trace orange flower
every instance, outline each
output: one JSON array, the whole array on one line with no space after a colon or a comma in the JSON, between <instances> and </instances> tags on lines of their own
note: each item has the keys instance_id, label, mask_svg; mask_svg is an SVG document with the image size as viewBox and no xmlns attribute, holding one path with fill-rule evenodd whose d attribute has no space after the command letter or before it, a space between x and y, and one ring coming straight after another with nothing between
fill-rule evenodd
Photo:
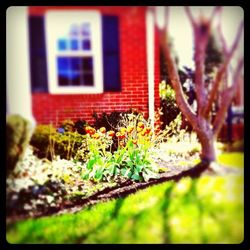
<instances>
[{"instance_id":1,"label":"orange flower","mask_svg":"<svg viewBox=\"0 0 250 250\"><path fill-rule=\"evenodd\" d=\"M116 135L119 139L121 139L125 138L125 134L121 133L122 132L117 132Z\"/></svg>"},{"instance_id":2,"label":"orange flower","mask_svg":"<svg viewBox=\"0 0 250 250\"><path fill-rule=\"evenodd\" d=\"M143 129L144 127L144 126L143 122L138 122L137 127L138 125L138 127Z\"/></svg>"},{"instance_id":3,"label":"orange flower","mask_svg":"<svg viewBox=\"0 0 250 250\"><path fill-rule=\"evenodd\" d=\"M151 128L150 127L146 127L145 130L146 133L149 134L151 130Z\"/></svg>"},{"instance_id":4,"label":"orange flower","mask_svg":"<svg viewBox=\"0 0 250 250\"><path fill-rule=\"evenodd\" d=\"M104 134L106 132L106 128L105 127L101 127L100 130L100 132Z\"/></svg>"},{"instance_id":5,"label":"orange flower","mask_svg":"<svg viewBox=\"0 0 250 250\"><path fill-rule=\"evenodd\" d=\"M111 130L107 132L108 136L109 136L113 137L115 134L115 132Z\"/></svg>"},{"instance_id":6,"label":"orange flower","mask_svg":"<svg viewBox=\"0 0 250 250\"><path fill-rule=\"evenodd\" d=\"M97 133L96 133L91 136L91 137L95 139L99 139L100 137L101 136Z\"/></svg>"},{"instance_id":7,"label":"orange flower","mask_svg":"<svg viewBox=\"0 0 250 250\"><path fill-rule=\"evenodd\" d=\"M128 126L127 129L127 133L132 133L132 132L134 129L134 127L130 126Z\"/></svg>"},{"instance_id":8,"label":"orange flower","mask_svg":"<svg viewBox=\"0 0 250 250\"><path fill-rule=\"evenodd\" d=\"M95 134L96 132L96 130L90 126L87 126L85 129L86 133L90 134L91 135Z\"/></svg>"},{"instance_id":9,"label":"orange flower","mask_svg":"<svg viewBox=\"0 0 250 250\"><path fill-rule=\"evenodd\" d=\"M160 129L159 128L155 128L154 132L156 133L154 134L158 134L160 131Z\"/></svg>"},{"instance_id":10,"label":"orange flower","mask_svg":"<svg viewBox=\"0 0 250 250\"><path fill-rule=\"evenodd\" d=\"M137 144L137 140L135 138L134 140L133 138L132 143L136 145Z\"/></svg>"}]
</instances>

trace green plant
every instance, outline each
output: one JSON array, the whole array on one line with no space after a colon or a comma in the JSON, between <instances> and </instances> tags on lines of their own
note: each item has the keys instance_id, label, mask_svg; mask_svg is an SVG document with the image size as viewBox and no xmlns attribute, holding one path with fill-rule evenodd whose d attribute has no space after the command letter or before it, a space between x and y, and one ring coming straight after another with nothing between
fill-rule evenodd
<instances>
[{"instance_id":1,"label":"green plant","mask_svg":"<svg viewBox=\"0 0 250 250\"><path fill-rule=\"evenodd\" d=\"M69 132L74 132L75 130L75 124L72 120L68 119L64 120L61 124L60 127L64 129L64 131Z\"/></svg>"},{"instance_id":2,"label":"green plant","mask_svg":"<svg viewBox=\"0 0 250 250\"><path fill-rule=\"evenodd\" d=\"M115 128L118 132L114 135L114 131L106 131L105 126L96 131L93 127L86 126L88 154L89 160L85 163L86 169L83 175L83 179L90 179L94 181L99 181L103 180L107 181L118 178L120 176L131 179L135 181L147 181L151 178L158 178L159 168L156 164L153 158L156 154L155 152L161 142L169 140L174 136L179 141L185 131L180 129L181 125L181 114L178 115L175 120L170 123L164 130L154 129L152 128L151 121L145 119L141 113L137 114L133 113L127 113L120 116L120 120ZM113 137L117 137L117 150L112 153ZM112 132L112 136L108 135Z\"/></svg>"},{"instance_id":3,"label":"green plant","mask_svg":"<svg viewBox=\"0 0 250 250\"><path fill-rule=\"evenodd\" d=\"M16 164L23 156L25 150L28 145L30 138L31 130L31 126L30 122L19 115L9 115L6 119L6 144L7 148L6 153L6 174L7 176L11 173L14 168Z\"/></svg>"},{"instance_id":4,"label":"green plant","mask_svg":"<svg viewBox=\"0 0 250 250\"><path fill-rule=\"evenodd\" d=\"M50 148L51 136L52 136L56 133L56 129L51 125L37 125L33 133L30 141L30 145L32 146L34 150L34 154L38 156L40 158L47 158L51 160L53 156L52 148Z\"/></svg>"},{"instance_id":5,"label":"green plant","mask_svg":"<svg viewBox=\"0 0 250 250\"><path fill-rule=\"evenodd\" d=\"M163 123L163 128L167 125L169 125L171 121L173 121L180 112L176 102L175 92L173 88L168 84L167 85L165 81L162 81L159 85L159 90L161 106L163 114L163 116L161 116L161 119Z\"/></svg>"},{"instance_id":6,"label":"green plant","mask_svg":"<svg viewBox=\"0 0 250 250\"><path fill-rule=\"evenodd\" d=\"M96 131L93 127L88 126L86 127L87 137L87 144L88 154L89 160L85 163L86 170L83 175L83 179L89 179L97 182L104 179L109 181L111 177L117 173L115 168L116 164L113 160L113 156L111 152L111 147L113 142L112 138L114 135L114 131L110 131L106 132L106 128L103 127Z\"/></svg>"},{"instance_id":7,"label":"green plant","mask_svg":"<svg viewBox=\"0 0 250 250\"><path fill-rule=\"evenodd\" d=\"M114 131L110 131L106 133L106 129L103 127L96 132L94 128L87 128L88 138L88 146L90 158L86 165L87 171L84 176L84 178L91 179L98 181L103 179L108 181L113 178L113 179L117 178L119 174L127 178L130 178L134 180L143 180L142 172L145 168L145 178L147 179L147 173L150 167L147 167L150 163L146 153L147 151L144 147L149 144L143 136L146 136L146 129L148 135L151 131L151 129L147 127L143 132L144 124L142 121L142 115L129 114L125 114L119 118L121 119L118 124L116 136L118 143L118 149L111 154L111 149L113 142L112 137L114 137ZM124 123L127 127L121 127ZM109 136L111 132L113 136Z\"/></svg>"},{"instance_id":8,"label":"green plant","mask_svg":"<svg viewBox=\"0 0 250 250\"><path fill-rule=\"evenodd\" d=\"M77 160L86 161L87 152L86 151L86 136L82 135L77 132L69 132L71 131L61 133L57 132L55 128L51 125L38 125L35 130L32 136L30 143L34 148L34 153L40 158L47 158L50 160L55 159L56 156L60 156L63 159L69 160L73 158ZM81 149L81 155L78 151L78 149Z\"/></svg>"}]
</instances>

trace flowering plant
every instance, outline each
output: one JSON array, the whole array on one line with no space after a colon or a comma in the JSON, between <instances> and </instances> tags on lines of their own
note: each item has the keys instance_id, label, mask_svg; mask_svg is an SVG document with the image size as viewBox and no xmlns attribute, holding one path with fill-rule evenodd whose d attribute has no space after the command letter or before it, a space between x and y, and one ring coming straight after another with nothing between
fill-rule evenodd
<instances>
[{"instance_id":1,"label":"flowering plant","mask_svg":"<svg viewBox=\"0 0 250 250\"><path fill-rule=\"evenodd\" d=\"M158 174L160 169L154 161L155 149L162 140L168 136L170 136L180 130L181 118L180 116L168 127L164 130L160 131L158 126L154 127L151 125L151 121L147 121L142 114L136 114L132 113L123 115L115 131L106 131L105 126L97 130L89 126L85 128L87 135L87 144L89 160L85 164L86 169L83 175L83 179L90 179L97 182L103 180L109 181L118 178L119 175L136 181L147 181L151 178L158 178ZM118 141L118 149L112 153L111 152L114 136Z\"/></svg>"}]
</instances>

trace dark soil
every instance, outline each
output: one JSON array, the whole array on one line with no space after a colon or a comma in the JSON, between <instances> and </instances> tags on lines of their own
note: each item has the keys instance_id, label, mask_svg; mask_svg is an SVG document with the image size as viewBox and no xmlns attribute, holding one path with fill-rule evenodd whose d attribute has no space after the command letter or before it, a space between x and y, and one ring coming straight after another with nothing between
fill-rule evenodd
<instances>
[{"instance_id":1,"label":"dark soil","mask_svg":"<svg viewBox=\"0 0 250 250\"><path fill-rule=\"evenodd\" d=\"M157 163L168 170L160 174L160 177L157 179L152 179L147 182L137 182L129 180L120 181L117 186L113 187L108 187L101 190L86 198L79 197L69 200L60 199L56 206L52 207L48 206L49 205L37 209L32 214L28 213L21 213L23 212L8 214L7 212L7 223L11 223L16 221L25 219L30 218L36 218L55 214L72 213L79 211L84 207L89 206L94 204L112 199L118 198L125 197L141 189L144 189L150 186L171 180L178 181L183 177L189 176L193 178L197 178L202 174L216 175L221 174L225 174L229 172L233 172L238 171L222 166L220 166L221 171L219 173L213 170L209 170L209 169L206 163L201 163L193 167L173 166L167 166L165 162L162 161Z\"/></svg>"}]
</instances>

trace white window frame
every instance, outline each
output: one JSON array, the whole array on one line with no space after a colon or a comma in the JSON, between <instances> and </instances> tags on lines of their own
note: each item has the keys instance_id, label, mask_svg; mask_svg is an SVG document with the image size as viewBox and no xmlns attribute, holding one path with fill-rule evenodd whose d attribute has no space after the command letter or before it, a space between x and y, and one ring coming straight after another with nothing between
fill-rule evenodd
<instances>
[{"instance_id":1,"label":"white window frame","mask_svg":"<svg viewBox=\"0 0 250 250\"><path fill-rule=\"evenodd\" d=\"M54 11L55 10L46 12L45 17L45 31L46 41L47 61L48 83L48 89L51 94L82 94L103 93L103 87L102 46L101 14L97 11L91 11L87 10L83 11L74 10L66 11L60 11L62 10ZM92 56L93 60L93 86L59 86L58 80L57 63L57 57L60 56ZM81 24L85 22L90 23L90 28L91 36L90 40L91 44L91 51L71 51L59 52L57 48L57 41L59 37L63 34L67 34L69 27L73 24Z\"/></svg>"}]
</instances>

